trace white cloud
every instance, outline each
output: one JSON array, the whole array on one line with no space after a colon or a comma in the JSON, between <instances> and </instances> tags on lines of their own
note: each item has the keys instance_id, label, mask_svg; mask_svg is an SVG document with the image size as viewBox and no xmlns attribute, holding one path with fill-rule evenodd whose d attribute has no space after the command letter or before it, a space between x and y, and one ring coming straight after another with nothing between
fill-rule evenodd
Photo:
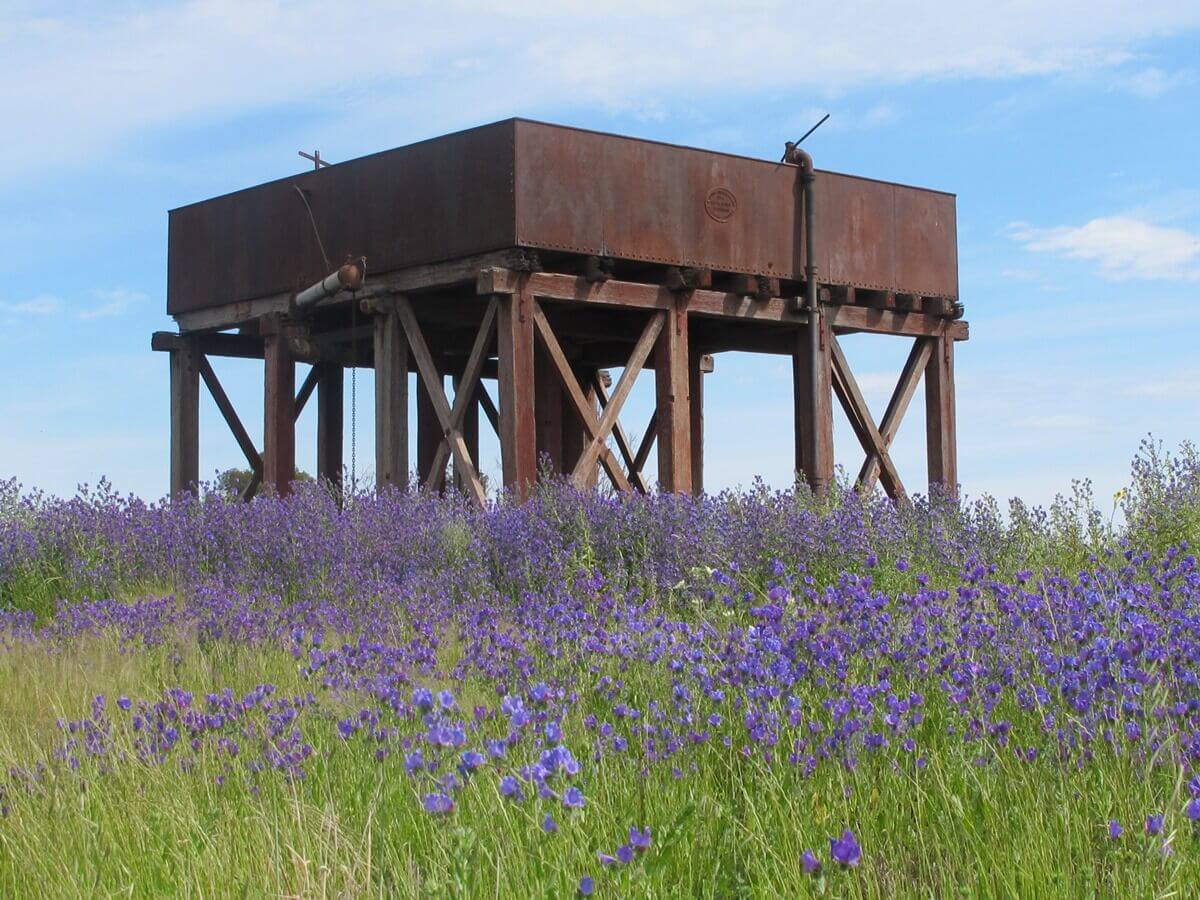
<instances>
[{"instance_id":1,"label":"white cloud","mask_svg":"<svg viewBox=\"0 0 1200 900\"><path fill-rule=\"evenodd\" d=\"M1121 74L1115 77L1113 83L1114 88L1148 100L1156 99L1174 89L1192 81L1194 76L1190 71L1183 70L1174 72L1167 72L1157 67L1148 67L1129 74Z\"/></svg>"},{"instance_id":2,"label":"white cloud","mask_svg":"<svg viewBox=\"0 0 1200 900\"><path fill-rule=\"evenodd\" d=\"M20 316L46 316L58 313L62 310L64 303L59 297L48 294L42 294L27 300L14 302L0 301L0 311Z\"/></svg>"},{"instance_id":3,"label":"white cloud","mask_svg":"<svg viewBox=\"0 0 1200 900\"><path fill-rule=\"evenodd\" d=\"M99 290L95 292L97 298L101 301L98 305L78 311L77 317L82 320L89 320L116 316L126 313L132 308L140 305L148 299L145 294L122 289L114 290Z\"/></svg>"},{"instance_id":4,"label":"white cloud","mask_svg":"<svg viewBox=\"0 0 1200 900\"><path fill-rule=\"evenodd\" d=\"M545 5L492 0L395 3L389 0L365 0L330 16L328 4L312 0L192 0L163 7L117 4L90 16L68 7L8 8L0 35L0 120L22 123L22 133L37 139L8 140L0 148L0 172L15 182L31 170L93 162L159 127L227 120L288 104L318 112L329 129L418 120L427 134L516 112L547 114L571 104L659 118L699 94L741 96L764 91L811 91L831 97L851 88L946 77L996 78L1097 70L1130 60L1138 41L1200 26L1200 6L1169 0L1069 0L1009 3L920 0L903 5L827 0L806 4L767 0L739 4L642 0ZM1143 91L1157 90L1168 76L1145 74L1138 83ZM865 115L885 122L896 113L883 104Z\"/></svg>"},{"instance_id":5,"label":"white cloud","mask_svg":"<svg viewBox=\"0 0 1200 900\"><path fill-rule=\"evenodd\" d=\"M1152 279L1200 281L1200 237L1182 228L1161 226L1129 215L1094 218L1083 225L1039 228L1018 221L1009 226L1010 235L1031 250L1097 263L1101 274L1111 280Z\"/></svg>"}]
</instances>

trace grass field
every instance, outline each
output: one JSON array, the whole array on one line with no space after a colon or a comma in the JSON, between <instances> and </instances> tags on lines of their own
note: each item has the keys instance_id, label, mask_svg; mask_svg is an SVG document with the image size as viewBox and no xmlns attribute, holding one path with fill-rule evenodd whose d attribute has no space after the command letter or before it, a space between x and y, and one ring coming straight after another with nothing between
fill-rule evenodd
<instances>
[{"instance_id":1,"label":"grass field","mask_svg":"<svg viewBox=\"0 0 1200 900\"><path fill-rule=\"evenodd\" d=\"M361 496L341 510L318 488L242 506L214 499L160 507L99 490L61 501L0 485L0 895L405 896L954 896L1190 896L1200 879L1200 575L1190 548L1200 536L1200 461L1189 446L1170 456L1147 443L1134 464L1129 490L1101 509L1082 484L1048 510L923 500L910 509L845 493L825 505L798 491L633 499L579 495L550 484L530 504L475 511L453 498Z\"/></svg>"}]
</instances>

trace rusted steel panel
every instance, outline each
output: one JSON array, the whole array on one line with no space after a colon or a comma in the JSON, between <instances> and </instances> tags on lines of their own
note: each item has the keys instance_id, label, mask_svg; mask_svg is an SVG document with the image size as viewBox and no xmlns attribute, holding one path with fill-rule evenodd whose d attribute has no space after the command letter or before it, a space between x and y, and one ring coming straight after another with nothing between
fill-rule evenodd
<instances>
[{"instance_id":1,"label":"rusted steel panel","mask_svg":"<svg viewBox=\"0 0 1200 900\"><path fill-rule=\"evenodd\" d=\"M796 279L803 277L804 265L797 169L790 165L520 120L516 127L516 234L522 246ZM954 195L819 170L817 179L816 234L821 282L933 296L958 297Z\"/></svg>"},{"instance_id":2,"label":"rusted steel panel","mask_svg":"<svg viewBox=\"0 0 1200 900\"><path fill-rule=\"evenodd\" d=\"M516 178L517 190L517 237L521 245L669 264L760 274L797 272L795 223L795 167L711 152L523 121L517 124Z\"/></svg>"},{"instance_id":3,"label":"rusted steel panel","mask_svg":"<svg viewBox=\"0 0 1200 900\"><path fill-rule=\"evenodd\" d=\"M333 266L349 253L366 255L372 276L429 262L518 247L612 256L623 259L796 279L804 275L797 169L790 165L520 120L509 120L299 175L171 212L167 311L174 314L293 291L329 274L297 187L305 191ZM817 174L817 238L821 282L931 296L958 297L954 196L823 171Z\"/></svg>"},{"instance_id":4,"label":"rusted steel panel","mask_svg":"<svg viewBox=\"0 0 1200 900\"><path fill-rule=\"evenodd\" d=\"M168 309L169 315L301 289L328 274L305 205L295 188L304 190L333 266L340 264L347 254L367 256L370 274L514 246L512 164L514 123L509 120L403 147L261 185L171 211L169 220Z\"/></svg>"}]
</instances>

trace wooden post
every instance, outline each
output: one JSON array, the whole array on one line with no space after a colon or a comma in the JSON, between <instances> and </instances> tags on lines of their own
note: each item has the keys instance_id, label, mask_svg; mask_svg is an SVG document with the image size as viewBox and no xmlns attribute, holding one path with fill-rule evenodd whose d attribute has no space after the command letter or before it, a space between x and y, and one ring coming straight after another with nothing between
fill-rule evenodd
<instances>
[{"instance_id":1,"label":"wooden post","mask_svg":"<svg viewBox=\"0 0 1200 900\"><path fill-rule=\"evenodd\" d=\"M263 475L264 483L271 486L281 497L289 494L295 474L295 364L290 345L289 327L280 319L264 319L262 325L264 336L264 430Z\"/></svg>"},{"instance_id":2,"label":"wooden post","mask_svg":"<svg viewBox=\"0 0 1200 900\"><path fill-rule=\"evenodd\" d=\"M421 378L417 379L417 476L420 484L425 484L438 457L438 452L444 433L428 389ZM441 493L445 487L445 470L443 461L443 470L430 486L432 490ZM444 378L439 371L439 382L444 386Z\"/></svg>"},{"instance_id":3,"label":"wooden post","mask_svg":"<svg viewBox=\"0 0 1200 900\"><path fill-rule=\"evenodd\" d=\"M462 436L468 452L475 463L477 469L481 468L481 463L479 457L479 416L480 404L477 392L483 390L482 385L476 385L474 389L475 393L466 409L462 424ZM457 464L453 465L454 484L457 491L465 491L467 486L464 477ZM452 380L456 400L461 384L461 376L455 375Z\"/></svg>"},{"instance_id":4,"label":"wooden post","mask_svg":"<svg viewBox=\"0 0 1200 900\"><path fill-rule=\"evenodd\" d=\"M170 494L173 499L184 493L196 493L199 479L199 355L193 340L185 337L180 339L180 345L169 352L170 377Z\"/></svg>"},{"instance_id":5,"label":"wooden post","mask_svg":"<svg viewBox=\"0 0 1200 900\"><path fill-rule=\"evenodd\" d=\"M408 345L403 335L398 315L393 308L386 308L374 318L375 401L375 461L377 490L389 486L402 490L408 488L408 393L409 371Z\"/></svg>"},{"instance_id":6,"label":"wooden post","mask_svg":"<svg viewBox=\"0 0 1200 900\"><path fill-rule=\"evenodd\" d=\"M565 464L564 428L565 424L564 405L568 402L564 391L546 351L542 346L535 350L535 408L538 458L541 465L543 456L548 457L550 470L555 473L566 471Z\"/></svg>"},{"instance_id":7,"label":"wooden post","mask_svg":"<svg viewBox=\"0 0 1200 900\"><path fill-rule=\"evenodd\" d=\"M344 371L340 364L330 361L322 361L319 365L317 389L318 418L317 427L317 476L331 484L340 496L343 480Z\"/></svg>"},{"instance_id":8,"label":"wooden post","mask_svg":"<svg viewBox=\"0 0 1200 900\"><path fill-rule=\"evenodd\" d=\"M676 296L674 308L666 313L667 318L655 344L655 373L658 440L658 479L661 492L688 493L693 490L691 435L691 407L689 399L689 351L687 304L687 293Z\"/></svg>"},{"instance_id":9,"label":"wooden post","mask_svg":"<svg viewBox=\"0 0 1200 900\"><path fill-rule=\"evenodd\" d=\"M534 333L533 296L528 287L528 277L522 277L515 294L501 296L498 330L498 378L501 452L504 485L522 499L526 498L537 480L537 453L534 390Z\"/></svg>"},{"instance_id":10,"label":"wooden post","mask_svg":"<svg viewBox=\"0 0 1200 900\"><path fill-rule=\"evenodd\" d=\"M949 496L957 496L958 483L957 466L955 396L953 357L954 342L948 331L940 336L926 339L933 345L925 373L928 473L930 490L939 485Z\"/></svg>"},{"instance_id":11,"label":"wooden post","mask_svg":"<svg viewBox=\"0 0 1200 900\"><path fill-rule=\"evenodd\" d=\"M688 369L688 381L690 436L692 492L695 496L703 493L703 445L704 441L703 408L703 381L704 377L701 367L702 355L694 345L689 348Z\"/></svg>"},{"instance_id":12,"label":"wooden post","mask_svg":"<svg viewBox=\"0 0 1200 900\"><path fill-rule=\"evenodd\" d=\"M817 496L826 496L833 481L833 429L831 340L829 319L823 309L818 314L810 314L810 323L797 331L796 349L793 355L793 380L794 388L796 469Z\"/></svg>"}]
</instances>

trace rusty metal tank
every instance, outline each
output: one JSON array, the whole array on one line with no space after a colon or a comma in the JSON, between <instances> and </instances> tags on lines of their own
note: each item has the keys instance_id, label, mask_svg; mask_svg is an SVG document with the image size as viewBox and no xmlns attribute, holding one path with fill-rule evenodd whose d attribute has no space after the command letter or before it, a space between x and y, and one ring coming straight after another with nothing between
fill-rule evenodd
<instances>
[{"instance_id":1,"label":"rusty metal tank","mask_svg":"<svg viewBox=\"0 0 1200 900\"><path fill-rule=\"evenodd\" d=\"M177 314L294 291L328 274L304 201L310 208L334 265L349 254L367 256L371 275L509 248L535 249L799 280L804 275L801 194L794 165L512 118L300 174L173 210L169 222L168 313ZM818 170L819 192L814 230L821 283L936 297L958 297L955 197L951 194Z\"/></svg>"}]
</instances>

